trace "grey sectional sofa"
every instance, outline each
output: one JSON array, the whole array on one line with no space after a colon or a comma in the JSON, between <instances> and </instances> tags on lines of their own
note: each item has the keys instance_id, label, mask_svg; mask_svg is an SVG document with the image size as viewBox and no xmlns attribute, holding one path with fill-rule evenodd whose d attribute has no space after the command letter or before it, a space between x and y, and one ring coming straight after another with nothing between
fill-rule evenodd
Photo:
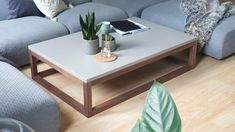
<instances>
[{"instance_id":1,"label":"grey sectional sofa","mask_svg":"<svg viewBox=\"0 0 235 132\"><path fill-rule=\"evenodd\" d=\"M27 46L31 44L50 39L70 34L76 32L80 31L80 25L78 20L79 14L83 15L89 11L94 11L96 14L97 23L106 20L110 21L122 19L135 16L157 23L164 25L177 30L183 31L184 27L185 17L179 8L180 4L180 0L138 0L132 1L134 0L77 0L77 4L74 8L65 10L57 16L57 22L48 19L44 17L33 16L29 16L15 19L11 20L6 20L8 13L6 6L3 1L0 6L0 55L1 55L13 61L18 65L23 65L28 64L28 59ZM235 37L234 38L235 30L235 16L233 16L221 22L217 27L208 45L204 48L204 53L210 56L214 57L218 59L222 59L234 53L235 51L235 43L234 45Z\"/></svg>"},{"instance_id":2,"label":"grey sectional sofa","mask_svg":"<svg viewBox=\"0 0 235 132\"><path fill-rule=\"evenodd\" d=\"M179 8L180 0L98 0L76 0L77 4L74 8L65 10L57 16L57 22L50 20L46 17L34 16L27 16L10 20L6 20L9 13L5 0L0 2L0 55L11 60L19 66L28 64L28 45L66 35L77 32L81 30L78 18L80 14L83 15L90 11L95 11L97 23L105 20L107 21L111 21L123 19L134 16L139 17L180 31L184 31L185 17ZM42 132L54 132L58 131L60 125L59 112L58 106L53 99L30 80L28 79L16 69L8 64L0 61L0 117L10 117L21 121L27 124L37 131ZM231 16L223 21L217 26L209 43L204 49L204 53L218 59L222 59L234 53L235 51L235 16Z\"/></svg>"}]
</instances>

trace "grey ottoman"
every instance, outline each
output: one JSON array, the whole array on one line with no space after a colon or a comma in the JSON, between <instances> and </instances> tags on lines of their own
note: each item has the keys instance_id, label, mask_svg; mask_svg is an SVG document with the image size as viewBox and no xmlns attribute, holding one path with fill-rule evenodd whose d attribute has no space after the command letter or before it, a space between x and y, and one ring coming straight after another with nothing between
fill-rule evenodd
<instances>
[{"instance_id":1,"label":"grey ottoman","mask_svg":"<svg viewBox=\"0 0 235 132\"><path fill-rule=\"evenodd\" d=\"M12 118L21 121L29 126L37 132L58 132L60 125L60 115L59 108L57 104L51 96L50 96L37 85L25 76L19 71L14 67L4 62L0 62L0 118Z\"/></svg>"}]
</instances>

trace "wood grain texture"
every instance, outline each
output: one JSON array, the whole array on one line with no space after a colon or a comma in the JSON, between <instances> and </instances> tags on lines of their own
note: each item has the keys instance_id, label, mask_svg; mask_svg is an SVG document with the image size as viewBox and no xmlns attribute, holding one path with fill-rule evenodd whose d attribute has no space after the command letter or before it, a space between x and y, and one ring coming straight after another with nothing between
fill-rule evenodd
<instances>
[{"instance_id":1,"label":"wood grain texture","mask_svg":"<svg viewBox=\"0 0 235 132\"><path fill-rule=\"evenodd\" d=\"M165 83L164 84L168 89L172 95L175 101L182 119L183 132L216 132L214 131L223 132L235 132L235 55L222 61L216 60L209 57L202 57L199 61L198 66L193 70L172 80ZM90 132L88 131L97 132L129 132L141 114L142 113L144 101L147 93L145 92L108 110L88 119L56 97L55 98L59 104L61 111L62 122L61 127L61 132ZM135 84L141 83L141 81L150 76L155 76L156 73L161 73L172 69L163 65L153 65L143 72L141 70L130 76L126 76L98 86L93 89L94 97L94 104L96 104L105 98L108 98L121 93L129 87ZM51 77L46 78L55 85L68 93L72 94L74 98L82 102L83 102L82 94L82 83L70 81L60 74L56 74ZM23 73L30 76L30 70L28 66L27 68L22 69ZM47 65L39 65L39 71L43 69L47 69ZM152 73L153 69L157 70L157 72ZM101 89L98 87L105 87Z\"/></svg>"},{"instance_id":2,"label":"wood grain texture","mask_svg":"<svg viewBox=\"0 0 235 132\"><path fill-rule=\"evenodd\" d=\"M222 2L230 1L234 3L235 3L235 0L219 0Z\"/></svg>"}]
</instances>

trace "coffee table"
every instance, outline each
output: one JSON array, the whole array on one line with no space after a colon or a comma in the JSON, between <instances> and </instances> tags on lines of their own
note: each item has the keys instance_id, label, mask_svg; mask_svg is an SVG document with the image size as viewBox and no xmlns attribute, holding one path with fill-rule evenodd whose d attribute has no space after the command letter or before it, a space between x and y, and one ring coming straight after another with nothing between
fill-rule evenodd
<instances>
[{"instance_id":1,"label":"coffee table","mask_svg":"<svg viewBox=\"0 0 235 132\"><path fill-rule=\"evenodd\" d=\"M182 59L171 59L171 61L181 65L181 67L171 72L156 78L159 82L164 82L188 71L195 67L196 61L197 43L197 39L194 37L175 30L134 17L130 19L151 28L146 31L134 34L123 36L113 33L120 47L114 52L118 55L118 59L112 62L105 63L95 61L95 56L84 54L82 50L82 36L81 32L42 42L29 46L29 50L31 69L32 79L34 80L81 113L87 117L90 117L139 94L149 89L153 81L152 79L141 85L139 85L121 95L120 95L98 105L92 107L92 86L116 78L147 65L171 56L177 53L186 52L188 57L186 61ZM58 72L75 81L81 81L83 84L83 88L84 104L79 102L43 78ZM39 72L37 67L38 61L45 63L51 67L51 69Z\"/></svg>"}]
</instances>

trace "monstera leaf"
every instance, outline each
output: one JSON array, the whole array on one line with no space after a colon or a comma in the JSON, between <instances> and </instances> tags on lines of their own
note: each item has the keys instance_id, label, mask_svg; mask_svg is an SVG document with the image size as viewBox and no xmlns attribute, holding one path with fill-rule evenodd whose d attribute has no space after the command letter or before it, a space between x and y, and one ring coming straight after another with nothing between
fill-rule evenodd
<instances>
[{"instance_id":1,"label":"monstera leaf","mask_svg":"<svg viewBox=\"0 0 235 132\"><path fill-rule=\"evenodd\" d=\"M175 104L171 96L164 87L160 83L156 82L154 82L147 96L147 98L145 102L144 109L141 117L137 122L133 129L132 128L132 132L181 132L181 120Z\"/></svg>"}]
</instances>

